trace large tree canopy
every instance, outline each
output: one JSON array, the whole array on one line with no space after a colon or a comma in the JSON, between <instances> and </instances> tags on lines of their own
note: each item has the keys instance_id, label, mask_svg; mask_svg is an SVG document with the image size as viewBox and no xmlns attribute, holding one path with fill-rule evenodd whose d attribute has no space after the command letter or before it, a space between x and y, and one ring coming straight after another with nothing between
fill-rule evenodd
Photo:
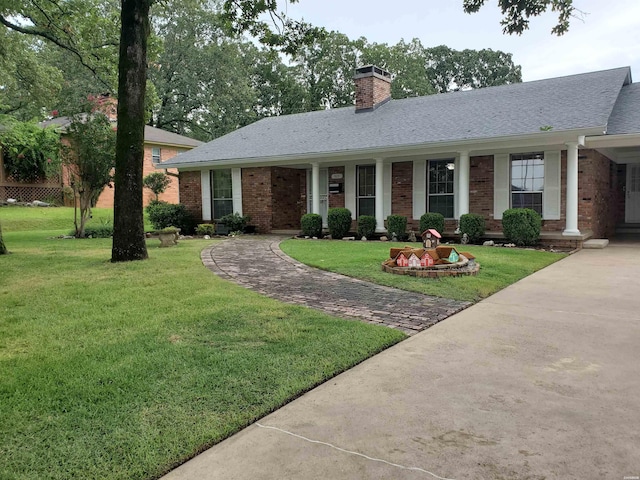
<instances>
[{"instance_id":1,"label":"large tree canopy","mask_svg":"<svg viewBox=\"0 0 640 480\"><path fill-rule=\"evenodd\" d=\"M503 26L503 32L507 34L522 34L524 30L529 29L529 18L538 16L549 10L558 14L558 23L552 28L552 33L558 35L562 35L568 31L571 17L577 13L577 9L573 5L573 0L498 0L499 6L504 17L501 23ZM464 11L468 13L473 13L478 11L486 2L486 0L464 0Z\"/></svg>"}]
</instances>

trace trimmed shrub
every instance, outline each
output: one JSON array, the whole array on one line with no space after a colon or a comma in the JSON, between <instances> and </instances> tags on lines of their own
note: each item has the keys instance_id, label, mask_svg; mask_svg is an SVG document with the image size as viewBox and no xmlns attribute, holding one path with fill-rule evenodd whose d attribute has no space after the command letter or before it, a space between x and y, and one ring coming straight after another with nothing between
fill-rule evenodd
<instances>
[{"instance_id":1,"label":"trimmed shrub","mask_svg":"<svg viewBox=\"0 0 640 480\"><path fill-rule=\"evenodd\" d=\"M466 233L471 243L475 243L483 237L485 232L485 220L483 216L477 214L468 214L464 214L460 216L460 223L459 223L461 235Z\"/></svg>"},{"instance_id":2,"label":"trimmed shrub","mask_svg":"<svg viewBox=\"0 0 640 480\"><path fill-rule=\"evenodd\" d=\"M535 245L539 239L541 227L541 217L536 211L529 209L514 208L507 210L503 213L502 224L505 238L518 246L528 246Z\"/></svg>"},{"instance_id":3,"label":"trimmed shrub","mask_svg":"<svg viewBox=\"0 0 640 480\"><path fill-rule=\"evenodd\" d=\"M302 232L305 236L314 237L320 237L322 233L322 217L320 214L316 214L310 213L311 214L306 214L301 217L301 226Z\"/></svg>"},{"instance_id":4,"label":"trimmed shrub","mask_svg":"<svg viewBox=\"0 0 640 480\"><path fill-rule=\"evenodd\" d=\"M198 224L196 228L196 234L202 236L207 235L211 236L215 234L215 225L213 224Z\"/></svg>"},{"instance_id":5,"label":"trimmed shrub","mask_svg":"<svg viewBox=\"0 0 640 480\"><path fill-rule=\"evenodd\" d=\"M91 237L92 238L109 238L113 236L113 224L109 222L105 222L98 225L89 224L85 226L84 233L85 238ZM70 235L75 235L75 230L70 233Z\"/></svg>"},{"instance_id":6,"label":"trimmed shrub","mask_svg":"<svg viewBox=\"0 0 640 480\"><path fill-rule=\"evenodd\" d=\"M352 218L350 209L344 208L330 208L328 212L328 220L327 218L328 227L331 237L335 239L341 239L350 231Z\"/></svg>"},{"instance_id":7,"label":"trimmed shrub","mask_svg":"<svg viewBox=\"0 0 640 480\"><path fill-rule=\"evenodd\" d=\"M374 216L362 215L357 219L358 225L358 237L364 237L369 238L374 234L376 226L376 219Z\"/></svg>"},{"instance_id":8,"label":"trimmed shrub","mask_svg":"<svg viewBox=\"0 0 640 480\"><path fill-rule=\"evenodd\" d=\"M420 219L420 233L421 233L428 229L434 229L443 235L445 225L444 218L443 214L437 213L433 213L429 212L422 215Z\"/></svg>"},{"instance_id":9,"label":"trimmed shrub","mask_svg":"<svg viewBox=\"0 0 640 480\"><path fill-rule=\"evenodd\" d=\"M237 232L244 232L245 228L250 220L251 220L251 216L243 216L236 212L224 216L219 219L220 223L222 223L229 228L230 233Z\"/></svg>"},{"instance_id":10,"label":"trimmed shrub","mask_svg":"<svg viewBox=\"0 0 640 480\"><path fill-rule=\"evenodd\" d=\"M399 215L389 215L387 218L387 231L391 236L394 232L397 236L398 240L404 241L406 238L407 217Z\"/></svg>"},{"instance_id":11,"label":"trimmed shrub","mask_svg":"<svg viewBox=\"0 0 640 480\"><path fill-rule=\"evenodd\" d=\"M172 204L162 201L152 201L146 208L149 218L155 230L161 230L167 227L172 226L180 228L182 233L186 233L192 231L193 227L193 223L186 209L185 205L181 204Z\"/></svg>"}]
</instances>

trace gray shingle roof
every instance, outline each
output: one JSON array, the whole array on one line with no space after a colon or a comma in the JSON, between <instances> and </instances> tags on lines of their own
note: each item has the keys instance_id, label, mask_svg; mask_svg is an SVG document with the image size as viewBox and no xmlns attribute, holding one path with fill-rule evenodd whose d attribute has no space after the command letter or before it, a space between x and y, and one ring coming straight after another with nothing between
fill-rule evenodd
<instances>
[{"instance_id":1,"label":"gray shingle roof","mask_svg":"<svg viewBox=\"0 0 640 480\"><path fill-rule=\"evenodd\" d=\"M391 101L371 112L359 113L352 107L267 118L237 130L183 154L168 162L176 166L201 163L213 165L217 162L230 160L242 162L286 156L303 158L308 155L345 153L353 151L505 137L541 133L541 127L551 126L554 131L592 129L594 134L603 132L622 86L630 81L630 68L625 67L615 69L538 81Z\"/></svg>"},{"instance_id":2,"label":"gray shingle roof","mask_svg":"<svg viewBox=\"0 0 640 480\"><path fill-rule=\"evenodd\" d=\"M202 145L203 142L181 135L146 125L144 133L145 142L150 143L166 144L189 147L196 147ZM41 122L42 127L53 126L59 127L63 129L71 123L71 117L58 117L53 119Z\"/></svg>"},{"instance_id":3,"label":"gray shingle roof","mask_svg":"<svg viewBox=\"0 0 640 480\"><path fill-rule=\"evenodd\" d=\"M627 134L640 132L640 83L634 83L623 87L609 119L607 134Z\"/></svg>"}]
</instances>

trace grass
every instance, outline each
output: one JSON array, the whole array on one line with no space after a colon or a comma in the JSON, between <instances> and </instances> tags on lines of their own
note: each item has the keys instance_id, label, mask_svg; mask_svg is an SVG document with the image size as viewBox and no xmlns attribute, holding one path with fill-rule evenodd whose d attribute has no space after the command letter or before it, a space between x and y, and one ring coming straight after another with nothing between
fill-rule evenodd
<instances>
[{"instance_id":1,"label":"grass","mask_svg":"<svg viewBox=\"0 0 640 480\"><path fill-rule=\"evenodd\" d=\"M34 207L12 206L0 207L0 221L2 224L3 232L7 233L13 231L39 231L61 230L65 235L74 229L74 212L72 207ZM88 224L95 223L112 222L113 218L113 209L102 209L96 208L92 210L93 217Z\"/></svg>"},{"instance_id":2,"label":"grass","mask_svg":"<svg viewBox=\"0 0 640 480\"><path fill-rule=\"evenodd\" d=\"M381 263L388 258L390 247L405 245L382 242L366 242L322 241L291 239L282 243L281 248L284 252L303 263L319 268L379 284L436 296L467 301L478 301L535 272L562 258L566 255L541 251L477 246L458 246L459 250L471 252L482 266L477 276L433 279L418 278L391 274L381 271Z\"/></svg>"},{"instance_id":3,"label":"grass","mask_svg":"<svg viewBox=\"0 0 640 480\"><path fill-rule=\"evenodd\" d=\"M149 261L110 264L110 239L66 240L49 237L68 231L68 225L56 215L61 209L37 209L44 214L40 223L27 208L22 219L12 208L0 208L4 237L11 254L0 256L0 473L1 479L151 479L159 476L316 385L404 338L403 334L391 329L336 319L313 310L282 304L221 280L202 266L198 252L212 241L194 240L180 242L176 247L160 249L158 239L149 240Z\"/></svg>"}]
</instances>

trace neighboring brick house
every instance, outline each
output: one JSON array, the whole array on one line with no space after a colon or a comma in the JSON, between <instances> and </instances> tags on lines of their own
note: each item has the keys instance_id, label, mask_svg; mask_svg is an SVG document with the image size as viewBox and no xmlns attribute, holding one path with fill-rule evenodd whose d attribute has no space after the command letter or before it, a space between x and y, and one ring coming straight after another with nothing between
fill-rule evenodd
<instances>
[{"instance_id":1,"label":"neighboring brick house","mask_svg":"<svg viewBox=\"0 0 640 480\"><path fill-rule=\"evenodd\" d=\"M428 211L443 213L448 231L453 232L462 213L483 214L489 231L500 232L502 213L510 207L531 207L543 216L542 240L556 244L579 245L587 238L613 236L616 225L640 223L640 84L633 84L628 67L531 82L398 100L390 100L391 74L371 65L356 70L356 108L350 107L267 118L219 138L167 162L167 166L180 170L180 198L198 219L210 221L232 211L250 215L260 232L300 229L300 216L307 212L319 213L326 219L327 208L345 206L351 210L354 220L365 213L377 217L377 232L384 232L384 219L390 214L405 215L415 231L421 215Z\"/></svg>"},{"instance_id":2,"label":"neighboring brick house","mask_svg":"<svg viewBox=\"0 0 640 480\"><path fill-rule=\"evenodd\" d=\"M170 176L171 182L165 192L160 195L158 199L172 203L179 203L180 197L178 183L178 173L176 169L163 168L162 164L166 161L175 157L202 144L203 142L147 125L144 132L144 154L143 177L156 171L166 171ZM113 187L106 187L98 199L95 207L112 208L114 203L114 191ZM108 101L103 103L100 108L110 119L115 125L116 119L116 100L107 96ZM43 127L54 125L61 128L64 133L64 129L70 122L70 117L59 117L42 123ZM143 191L143 205L146 206L156 196L146 187ZM68 176L63 173L62 178L63 186L68 184Z\"/></svg>"}]
</instances>

